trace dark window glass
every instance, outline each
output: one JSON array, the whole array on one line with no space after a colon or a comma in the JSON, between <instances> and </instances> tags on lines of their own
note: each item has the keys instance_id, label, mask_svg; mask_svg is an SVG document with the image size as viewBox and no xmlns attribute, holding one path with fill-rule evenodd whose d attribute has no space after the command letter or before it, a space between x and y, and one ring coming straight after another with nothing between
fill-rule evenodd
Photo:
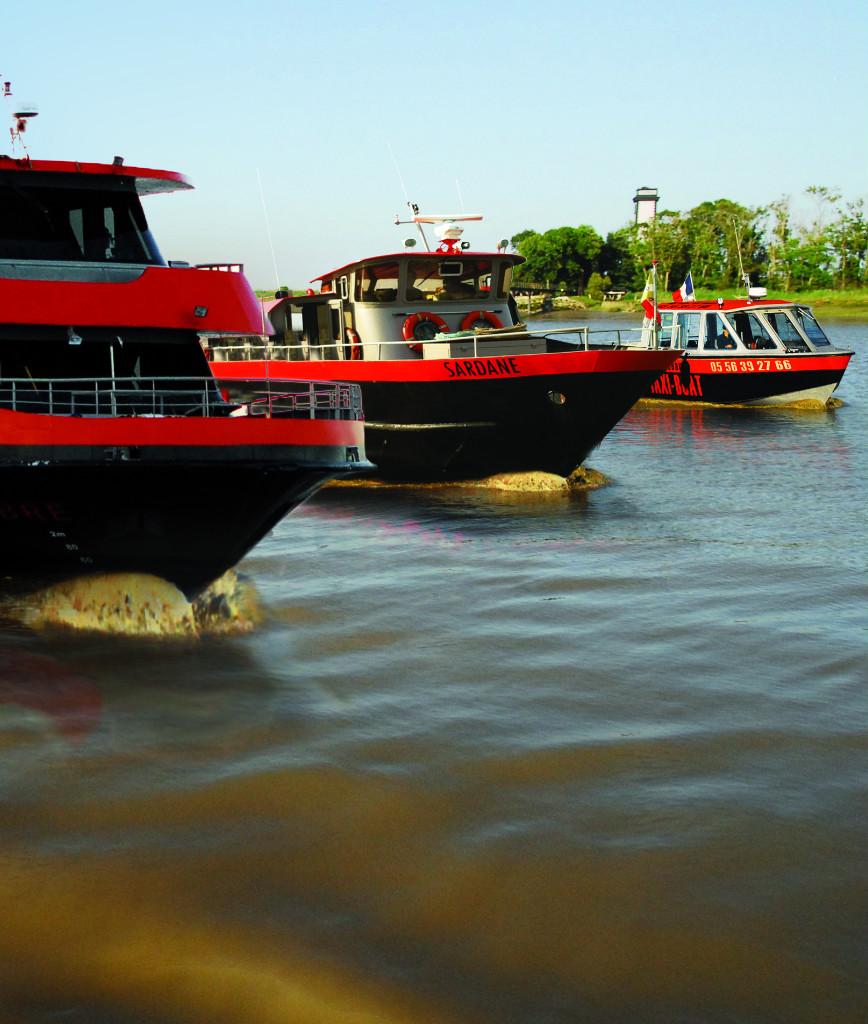
<instances>
[{"instance_id":1,"label":"dark window glass","mask_svg":"<svg viewBox=\"0 0 868 1024\"><path fill-rule=\"evenodd\" d=\"M706 330L703 348L707 350L725 351L735 349L737 344L732 332L723 317L718 314L708 314L706 318Z\"/></svg>"},{"instance_id":2,"label":"dark window glass","mask_svg":"<svg viewBox=\"0 0 868 1024\"><path fill-rule=\"evenodd\" d=\"M785 312L770 312L766 314L768 320L771 326L783 343L787 351L809 351L809 347L801 336L794 323L789 318Z\"/></svg>"},{"instance_id":3,"label":"dark window glass","mask_svg":"<svg viewBox=\"0 0 868 1024\"><path fill-rule=\"evenodd\" d=\"M742 342L748 349L774 349L778 347L766 328L754 313L742 312L732 314L731 319Z\"/></svg>"},{"instance_id":4,"label":"dark window glass","mask_svg":"<svg viewBox=\"0 0 868 1024\"><path fill-rule=\"evenodd\" d=\"M436 258L410 260L407 287L407 301L425 300L430 301L462 301L470 299L487 299L490 295L491 273L491 260L444 260Z\"/></svg>"},{"instance_id":5,"label":"dark window glass","mask_svg":"<svg viewBox=\"0 0 868 1024\"><path fill-rule=\"evenodd\" d=\"M798 307L793 312L797 321L810 341L815 347L822 346L829 346L831 343L810 311L806 308Z\"/></svg>"},{"instance_id":6,"label":"dark window glass","mask_svg":"<svg viewBox=\"0 0 868 1024\"><path fill-rule=\"evenodd\" d=\"M139 198L132 183L115 182L107 183L99 176L80 176L82 180L73 184L48 184L46 174L34 174L35 184L25 173L0 174L0 259L35 261L69 261L105 263L162 264L163 260L149 231Z\"/></svg>"},{"instance_id":7,"label":"dark window glass","mask_svg":"<svg viewBox=\"0 0 868 1024\"><path fill-rule=\"evenodd\" d=\"M391 262L361 267L356 273L355 300L362 302L383 303L396 301L398 291L399 266L397 262Z\"/></svg>"}]
</instances>

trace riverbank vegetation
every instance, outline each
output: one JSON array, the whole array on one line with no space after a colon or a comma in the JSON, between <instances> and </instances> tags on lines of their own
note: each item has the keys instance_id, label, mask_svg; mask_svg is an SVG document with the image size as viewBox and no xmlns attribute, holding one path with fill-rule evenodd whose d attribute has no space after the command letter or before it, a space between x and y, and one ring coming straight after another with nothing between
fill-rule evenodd
<instances>
[{"instance_id":1,"label":"riverbank vegetation","mask_svg":"<svg viewBox=\"0 0 868 1024\"><path fill-rule=\"evenodd\" d=\"M534 230L521 231L511 239L512 245L527 261L516 271L515 284L519 289L522 283L558 293L580 296L589 303L600 304L608 291L640 292L644 286L647 266L657 260L659 289L664 293L679 287L690 270L698 298L742 293L744 275L749 275L752 284L765 286L780 296L817 297L811 301L868 307L868 222L862 198L851 202L826 186L812 186L804 193L813 211L806 221L795 218L790 197L783 197L763 207L746 207L728 199L707 201L687 211L659 211L655 219L642 225L627 225L604 238L588 225L553 228L541 233ZM842 301L847 293L854 301Z\"/></svg>"}]
</instances>

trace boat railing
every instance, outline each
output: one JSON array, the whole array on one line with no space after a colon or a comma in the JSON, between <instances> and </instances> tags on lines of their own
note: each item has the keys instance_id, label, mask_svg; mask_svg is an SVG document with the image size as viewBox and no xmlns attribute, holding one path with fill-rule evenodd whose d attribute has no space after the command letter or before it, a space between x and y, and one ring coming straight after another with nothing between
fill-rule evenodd
<instances>
[{"instance_id":1,"label":"boat railing","mask_svg":"<svg viewBox=\"0 0 868 1024\"><path fill-rule=\"evenodd\" d=\"M237 383L245 386L242 401L228 401L213 378L141 378L40 378L29 376L23 378L0 378L0 408L20 412L79 417L184 417L273 416L318 419L362 419L361 391L358 384L280 380L273 385L261 380Z\"/></svg>"},{"instance_id":2,"label":"boat railing","mask_svg":"<svg viewBox=\"0 0 868 1024\"><path fill-rule=\"evenodd\" d=\"M587 326L563 327L554 326L543 329L508 329L438 335L429 340L362 342L361 346L368 359L404 358L409 344L421 347L423 356L430 358L443 358L443 345L447 344L461 351L453 353L469 356L488 356L494 354L489 350L492 343L559 340L564 336L563 345L586 350L605 348L617 349L653 347L653 333L649 328L637 327L596 328ZM311 343L306 340L257 342L246 339L242 342L212 340L208 343L210 358L216 363L227 361L301 361L350 358L350 344L330 339L323 343Z\"/></svg>"}]
</instances>

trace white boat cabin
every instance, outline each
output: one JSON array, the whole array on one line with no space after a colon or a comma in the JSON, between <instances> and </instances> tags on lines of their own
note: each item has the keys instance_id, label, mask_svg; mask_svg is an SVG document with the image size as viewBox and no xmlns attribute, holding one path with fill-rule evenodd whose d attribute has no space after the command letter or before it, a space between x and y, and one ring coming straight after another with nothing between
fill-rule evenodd
<instances>
[{"instance_id":1,"label":"white boat cabin","mask_svg":"<svg viewBox=\"0 0 868 1024\"><path fill-rule=\"evenodd\" d=\"M281 293L263 309L273 332L260 353L235 350L236 346L223 343L212 345L213 360L261 357L267 350L268 358L292 360L406 360L476 355L481 347L486 354L515 354L545 351L545 341L527 335L510 289L514 267L524 261L518 253L507 253L504 241L495 252L470 252L460 240L462 229L454 221L482 219L478 217L416 216L413 221L419 228L427 251L415 249L415 239L405 240L406 251L358 260L315 278L321 290L291 297ZM435 250L429 249L422 224L435 224L440 242Z\"/></svg>"},{"instance_id":2,"label":"white boat cabin","mask_svg":"<svg viewBox=\"0 0 868 1024\"><path fill-rule=\"evenodd\" d=\"M683 349L692 355L716 354L720 352L763 351L792 354L828 351L832 345L809 308L792 303L773 301L725 300L721 302L687 302L676 304L663 304L659 307L660 325L658 332L659 347Z\"/></svg>"}]
</instances>

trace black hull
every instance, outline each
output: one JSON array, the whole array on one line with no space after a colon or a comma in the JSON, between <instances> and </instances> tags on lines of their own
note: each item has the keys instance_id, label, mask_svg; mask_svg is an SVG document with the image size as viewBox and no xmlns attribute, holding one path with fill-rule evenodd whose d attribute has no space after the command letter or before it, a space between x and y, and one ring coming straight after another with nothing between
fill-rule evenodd
<instances>
[{"instance_id":1,"label":"black hull","mask_svg":"<svg viewBox=\"0 0 868 1024\"><path fill-rule=\"evenodd\" d=\"M0 504L0 563L4 577L12 577L14 587L31 587L83 575L108 572L150 573L173 582L190 598L237 563L283 517L327 481L347 470L347 464L311 458L307 464L255 463L245 451L243 463L222 453L204 451L202 459L178 451L162 452L158 462L119 460L101 464L55 459L46 451L40 459L35 448L31 465L0 465L3 486Z\"/></svg>"},{"instance_id":2,"label":"black hull","mask_svg":"<svg viewBox=\"0 0 868 1024\"><path fill-rule=\"evenodd\" d=\"M518 378L453 382L449 381L361 382L366 419L365 444L368 457L375 465L377 475L386 479L411 481L472 479L500 473L536 470L566 476L578 467L649 387L659 372L655 371L546 375ZM565 397L563 404L553 403L551 395Z\"/></svg>"},{"instance_id":3,"label":"black hull","mask_svg":"<svg viewBox=\"0 0 868 1024\"><path fill-rule=\"evenodd\" d=\"M797 402L801 396L808 400L822 392L832 393L839 384L845 368L798 370L756 373L745 372L733 373L719 373L703 372L702 360L689 359L685 370L680 363L664 374L653 384L645 397L662 401L720 404L773 404L784 401Z\"/></svg>"}]
</instances>

